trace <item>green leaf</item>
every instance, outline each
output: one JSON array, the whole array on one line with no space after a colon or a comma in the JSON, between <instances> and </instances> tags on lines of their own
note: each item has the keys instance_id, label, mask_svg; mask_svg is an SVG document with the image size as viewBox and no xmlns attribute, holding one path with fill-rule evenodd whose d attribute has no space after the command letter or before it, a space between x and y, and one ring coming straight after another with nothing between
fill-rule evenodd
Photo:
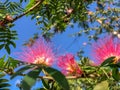
<instances>
[{"instance_id":1,"label":"green leaf","mask_svg":"<svg viewBox=\"0 0 120 90\"><path fill-rule=\"evenodd\" d=\"M102 66L106 66L113 62L113 59L116 57L111 57L107 59L100 65Z\"/></svg>"},{"instance_id":2,"label":"green leaf","mask_svg":"<svg viewBox=\"0 0 120 90\"><path fill-rule=\"evenodd\" d=\"M4 46L4 44L1 44L0 47L0 51Z\"/></svg>"},{"instance_id":3,"label":"green leaf","mask_svg":"<svg viewBox=\"0 0 120 90\"><path fill-rule=\"evenodd\" d=\"M10 44L15 48L16 48L16 44L12 41L9 41L9 45Z\"/></svg>"},{"instance_id":4,"label":"green leaf","mask_svg":"<svg viewBox=\"0 0 120 90\"><path fill-rule=\"evenodd\" d=\"M113 64L115 63L111 64L108 65L112 68L116 67L120 68L120 62L117 63Z\"/></svg>"},{"instance_id":5,"label":"green leaf","mask_svg":"<svg viewBox=\"0 0 120 90\"><path fill-rule=\"evenodd\" d=\"M109 90L109 83L106 81L102 81L102 82L97 84L94 88L93 90Z\"/></svg>"},{"instance_id":6,"label":"green leaf","mask_svg":"<svg viewBox=\"0 0 120 90\"><path fill-rule=\"evenodd\" d=\"M0 82L8 82L10 80L4 79L0 79Z\"/></svg>"},{"instance_id":7,"label":"green leaf","mask_svg":"<svg viewBox=\"0 0 120 90\"><path fill-rule=\"evenodd\" d=\"M44 79L40 79L42 80L42 83L46 89L49 89L50 88L46 81Z\"/></svg>"},{"instance_id":8,"label":"green leaf","mask_svg":"<svg viewBox=\"0 0 120 90\"><path fill-rule=\"evenodd\" d=\"M38 90L47 90L43 88L39 88L41 89L35 89Z\"/></svg>"},{"instance_id":9,"label":"green leaf","mask_svg":"<svg viewBox=\"0 0 120 90\"><path fill-rule=\"evenodd\" d=\"M28 4L25 9L26 10L30 9L35 3L35 0L30 0Z\"/></svg>"},{"instance_id":10,"label":"green leaf","mask_svg":"<svg viewBox=\"0 0 120 90\"><path fill-rule=\"evenodd\" d=\"M16 76L21 74L25 71L33 67L30 65L26 66L25 66L16 71L16 73L11 76L11 79L15 78Z\"/></svg>"},{"instance_id":11,"label":"green leaf","mask_svg":"<svg viewBox=\"0 0 120 90\"><path fill-rule=\"evenodd\" d=\"M0 68L3 68L4 64L4 58L1 58L0 61Z\"/></svg>"},{"instance_id":12,"label":"green leaf","mask_svg":"<svg viewBox=\"0 0 120 90\"><path fill-rule=\"evenodd\" d=\"M7 88L3 88L1 89L0 90L11 90Z\"/></svg>"},{"instance_id":13,"label":"green leaf","mask_svg":"<svg viewBox=\"0 0 120 90\"><path fill-rule=\"evenodd\" d=\"M9 55L11 53L9 45L5 45L5 48Z\"/></svg>"},{"instance_id":14,"label":"green leaf","mask_svg":"<svg viewBox=\"0 0 120 90\"><path fill-rule=\"evenodd\" d=\"M10 81L4 78L5 74L5 73L0 72L0 90L8 90L7 86L8 87L11 85L7 82Z\"/></svg>"},{"instance_id":15,"label":"green leaf","mask_svg":"<svg viewBox=\"0 0 120 90\"><path fill-rule=\"evenodd\" d=\"M20 0L20 3L24 2L22 1L24 0Z\"/></svg>"},{"instance_id":16,"label":"green leaf","mask_svg":"<svg viewBox=\"0 0 120 90\"><path fill-rule=\"evenodd\" d=\"M116 81L120 80L119 69L117 67L113 67L115 68L112 68L112 76Z\"/></svg>"},{"instance_id":17,"label":"green leaf","mask_svg":"<svg viewBox=\"0 0 120 90\"><path fill-rule=\"evenodd\" d=\"M0 73L0 78L4 77L6 75L4 73Z\"/></svg>"},{"instance_id":18,"label":"green leaf","mask_svg":"<svg viewBox=\"0 0 120 90\"><path fill-rule=\"evenodd\" d=\"M16 60L11 57L9 57L8 60L9 64L8 62L9 66L9 67L16 68L17 66L20 62L19 60Z\"/></svg>"},{"instance_id":19,"label":"green leaf","mask_svg":"<svg viewBox=\"0 0 120 90\"><path fill-rule=\"evenodd\" d=\"M5 87L7 87L11 85L7 83L1 83L0 86L0 88Z\"/></svg>"},{"instance_id":20,"label":"green leaf","mask_svg":"<svg viewBox=\"0 0 120 90\"><path fill-rule=\"evenodd\" d=\"M64 89L66 90L70 90L69 85L66 78L65 77L61 72L57 70L50 67L44 67L45 72L47 72L50 76L54 78L57 83Z\"/></svg>"},{"instance_id":21,"label":"green leaf","mask_svg":"<svg viewBox=\"0 0 120 90\"><path fill-rule=\"evenodd\" d=\"M41 68L38 68L34 70L29 72L24 78L22 82L22 84L23 90L30 90L33 85L35 84L36 80L38 77L41 71Z\"/></svg>"},{"instance_id":22,"label":"green leaf","mask_svg":"<svg viewBox=\"0 0 120 90\"><path fill-rule=\"evenodd\" d=\"M116 66L120 68L120 63L119 61L116 65Z\"/></svg>"}]
</instances>

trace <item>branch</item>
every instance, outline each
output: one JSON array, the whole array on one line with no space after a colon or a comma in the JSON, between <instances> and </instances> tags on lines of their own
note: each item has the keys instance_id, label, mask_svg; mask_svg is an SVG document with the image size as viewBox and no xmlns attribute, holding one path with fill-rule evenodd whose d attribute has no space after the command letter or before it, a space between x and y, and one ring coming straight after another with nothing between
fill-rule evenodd
<instances>
[{"instance_id":1,"label":"branch","mask_svg":"<svg viewBox=\"0 0 120 90\"><path fill-rule=\"evenodd\" d=\"M38 76L37 78L43 79L54 80L51 76ZM66 76L66 79L77 79L82 77L74 76ZM25 76L27 74L18 74L21 76ZM12 73L12 74L13 75L15 72Z\"/></svg>"},{"instance_id":2,"label":"branch","mask_svg":"<svg viewBox=\"0 0 120 90\"><path fill-rule=\"evenodd\" d=\"M40 76L37 78L43 79L47 79L54 80L52 77L48 76ZM80 77L74 76L66 76L66 79L76 79Z\"/></svg>"},{"instance_id":3,"label":"branch","mask_svg":"<svg viewBox=\"0 0 120 90\"><path fill-rule=\"evenodd\" d=\"M22 17L35 9L38 5L43 4L41 3L45 0L39 0L35 5L30 8L30 9L23 13L18 16L17 16L14 18L13 19L11 22L12 23L18 19Z\"/></svg>"}]
</instances>

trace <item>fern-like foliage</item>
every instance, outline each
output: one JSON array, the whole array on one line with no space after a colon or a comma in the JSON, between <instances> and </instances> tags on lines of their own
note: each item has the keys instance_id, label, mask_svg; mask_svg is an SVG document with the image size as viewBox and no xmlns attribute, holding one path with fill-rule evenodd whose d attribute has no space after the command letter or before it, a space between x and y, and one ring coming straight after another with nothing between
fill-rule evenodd
<instances>
[{"instance_id":1,"label":"fern-like foliage","mask_svg":"<svg viewBox=\"0 0 120 90\"><path fill-rule=\"evenodd\" d=\"M18 14L23 12L24 9L22 8L20 3L15 2L11 2L8 0L4 1L6 2L0 2L0 15L1 13L5 15L5 14L18 15ZM2 10L2 11L1 12L1 10Z\"/></svg>"},{"instance_id":2,"label":"fern-like foliage","mask_svg":"<svg viewBox=\"0 0 120 90\"><path fill-rule=\"evenodd\" d=\"M18 0L20 1L20 3L29 1L27 0Z\"/></svg>"},{"instance_id":3,"label":"fern-like foliage","mask_svg":"<svg viewBox=\"0 0 120 90\"><path fill-rule=\"evenodd\" d=\"M10 75L14 73L14 70L13 72L14 68L16 68L20 63L20 61L16 60L11 57L8 57L6 60L6 56L2 56L4 57L0 58L0 71L4 71L6 73Z\"/></svg>"},{"instance_id":4,"label":"fern-like foliage","mask_svg":"<svg viewBox=\"0 0 120 90\"><path fill-rule=\"evenodd\" d=\"M12 15L13 16L18 15L24 11L24 10L21 6L21 4L16 2L11 2L10 0L6 0L4 1L0 1L0 51L2 48L6 48L5 49L8 53L9 55L11 51L10 49L10 45L12 45L15 49L16 45L14 42L14 40L15 40L17 35L16 31L13 31L9 29L14 25L11 23L10 23L13 19Z\"/></svg>"},{"instance_id":5,"label":"fern-like foliage","mask_svg":"<svg viewBox=\"0 0 120 90\"><path fill-rule=\"evenodd\" d=\"M0 73L0 90L11 90L9 88L10 84L8 82L9 80L5 78L4 79L5 74L1 72Z\"/></svg>"},{"instance_id":6,"label":"fern-like foliage","mask_svg":"<svg viewBox=\"0 0 120 90\"><path fill-rule=\"evenodd\" d=\"M17 39L16 35L17 37L17 35L16 31L9 30L9 28L5 28L4 30L4 28L0 28L0 49L5 48L5 49L8 53L9 55L11 53L10 46L11 44L15 49L16 45L13 40Z\"/></svg>"}]
</instances>

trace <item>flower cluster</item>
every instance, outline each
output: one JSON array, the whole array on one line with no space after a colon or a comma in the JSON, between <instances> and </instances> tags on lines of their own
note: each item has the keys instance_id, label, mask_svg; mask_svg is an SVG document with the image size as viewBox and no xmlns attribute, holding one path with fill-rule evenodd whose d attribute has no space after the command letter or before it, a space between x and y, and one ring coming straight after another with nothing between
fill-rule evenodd
<instances>
[{"instance_id":1,"label":"flower cluster","mask_svg":"<svg viewBox=\"0 0 120 90\"><path fill-rule=\"evenodd\" d=\"M82 73L82 71L76 62L73 55L71 54L66 54L65 56L61 56L57 57L56 53L54 52L53 48L50 43L45 42L42 38L40 38L30 47L28 47L23 50L23 52L21 52L19 57L24 61L30 63L43 65L50 66L54 65L52 64L57 61L57 64L58 66L62 71L64 75L79 75L79 77Z\"/></svg>"},{"instance_id":2,"label":"flower cluster","mask_svg":"<svg viewBox=\"0 0 120 90\"><path fill-rule=\"evenodd\" d=\"M50 43L45 42L42 38L39 38L33 45L33 46L25 48L23 51L22 53L21 51L20 57L22 60L29 63L38 64L49 66L52 66L54 62L57 62L57 66L59 67L64 75L71 75L80 76L82 73L82 71L80 67L75 60L74 56L72 56L74 55L69 53L65 55L57 56L56 53L55 53L53 48ZM112 36L113 35L109 35L105 37L100 39L96 42L92 44L92 50L91 54L92 58L94 61L95 65L99 65L103 62L108 58L113 56L115 57L114 62L115 63L119 62L120 60L120 41L119 39Z\"/></svg>"},{"instance_id":3,"label":"flower cluster","mask_svg":"<svg viewBox=\"0 0 120 90\"><path fill-rule=\"evenodd\" d=\"M19 58L26 62L36 64L40 64L50 66L53 64L55 59L56 59L56 55L55 52L54 52L52 47L50 43L45 42L42 38L39 38L34 44L33 46L25 48L23 51L24 52L21 52L19 57L21 57Z\"/></svg>"},{"instance_id":4,"label":"flower cluster","mask_svg":"<svg viewBox=\"0 0 120 90\"><path fill-rule=\"evenodd\" d=\"M91 54L93 55L91 55L94 61L97 65L99 65L103 62L108 58L114 56L115 58L114 63L118 62L120 58L120 40L119 39L112 36L112 35L108 35L105 37L100 39L96 42L92 44L92 50Z\"/></svg>"},{"instance_id":5,"label":"flower cluster","mask_svg":"<svg viewBox=\"0 0 120 90\"><path fill-rule=\"evenodd\" d=\"M73 55L68 53L69 54L64 55L59 57L58 61L58 65L61 69L62 73L66 75L71 75L80 76L82 73L82 71L75 60Z\"/></svg>"}]
</instances>

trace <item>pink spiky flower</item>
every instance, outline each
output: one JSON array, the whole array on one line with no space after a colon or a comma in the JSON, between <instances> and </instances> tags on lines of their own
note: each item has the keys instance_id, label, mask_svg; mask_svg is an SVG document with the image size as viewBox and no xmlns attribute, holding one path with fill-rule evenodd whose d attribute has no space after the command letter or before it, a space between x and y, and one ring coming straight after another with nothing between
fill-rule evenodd
<instances>
[{"instance_id":1,"label":"pink spiky flower","mask_svg":"<svg viewBox=\"0 0 120 90\"><path fill-rule=\"evenodd\" d=\"M23 51L24 52L19 53L19 56L22 61L29 63L38 64L50 66L54 63L54 61L56 58L55 52L54 52L52 47L51 44L44 41L43 38L38 38L40 39L37 39L35 43L34 42L33 46L24 48Z\"/></svg>"},{"instance_id":2,"label":"pink spiky flower","mask_svg":"<svg viewBox=\"0 0 120 90\"><path fill-rule=\"evenodd\" d=\"M93 59L97 66L98 65L99 65L106 60L106 59L114 56L115 57L114 62L115 63L117 63L119 61L120 57L120 40L119 39L114 37L111 35L108 36L108 35L105 37L100 39L96 42L92 44L92 53L91 51L92 57Z\"/></svg>"},{"instance_id":3,"label":"pink spiky flower","mask_svg":"<svg viewBox=\"0 0 120 90\"><path fill-rule=\"evenodd\" d=\"M73 55L71 54L65 54L67 55L60 56L58 59L58 66L61 70L64 75L71 75L80 76L82 73L82 71L75 60Z\"/></svg>"}]
</instances>

